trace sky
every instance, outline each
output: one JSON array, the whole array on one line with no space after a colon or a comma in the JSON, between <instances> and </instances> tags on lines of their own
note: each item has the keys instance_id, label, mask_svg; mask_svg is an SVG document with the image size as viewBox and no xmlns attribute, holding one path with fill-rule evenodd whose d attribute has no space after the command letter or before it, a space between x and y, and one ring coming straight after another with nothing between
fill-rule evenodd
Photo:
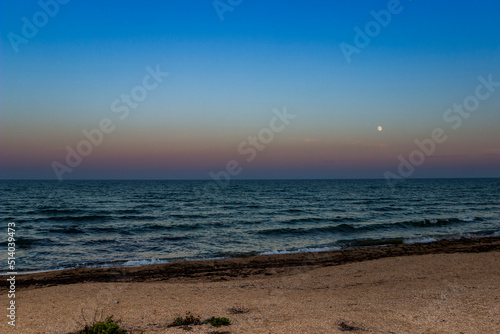
<instances>
[{"instance_id":1,"label":"sky","mask_svg":"<svg viewBox=\"0 0 500 334\"><path fill-rule=\"evenodd\" d=\"M392 178L451 177L500 177L500 5L499 1L437 1L424 0L358 1L162 0L121 2L64 0L19 1L5 0L1 2L0 115L0 179L226 179Z\"/></svg>"}]
</instances>

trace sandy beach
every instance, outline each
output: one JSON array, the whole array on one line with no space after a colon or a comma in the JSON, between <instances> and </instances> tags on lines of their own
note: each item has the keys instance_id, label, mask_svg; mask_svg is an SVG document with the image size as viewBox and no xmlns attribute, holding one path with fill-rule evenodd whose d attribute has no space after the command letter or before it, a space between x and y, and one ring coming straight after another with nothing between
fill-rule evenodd
<instances>
[{"instance_id":1,"label":"sandy beach","mask_svg":"<svg viewBox=\"0 0 500 334\"><path fill-rule=\"evenodd\" d=\"M423 244L397 245L314 253L260 256L240 259L183 262L132 268L81 269L16 276L16 330L7 324L7 316L0 324L0 333L73 333L97 317L101 319L112 315L128 333L339 333L347 332L370 333L500 333L500 237L452 240ZM213 316L230 318L232 325L216 328L206 324L185 329L167 326L177 317L183 316L188 311L205 319ZM4 284L2 288L2 305L8 305L7 291Z\"/></svg>"}]
</instances>

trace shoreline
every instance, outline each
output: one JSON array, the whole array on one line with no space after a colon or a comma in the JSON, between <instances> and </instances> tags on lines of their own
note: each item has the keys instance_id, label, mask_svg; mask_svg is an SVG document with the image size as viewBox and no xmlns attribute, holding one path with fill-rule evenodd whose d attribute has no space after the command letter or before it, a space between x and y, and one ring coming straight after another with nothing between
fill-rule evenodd
<instances>
[{"instance_id":1,"label":"shoreline","mask_svg":"<svg viewBox=\"0 0 500 334\"><path fill-rule=\"evenodd\" d=\"M459 235L444 235L440 237L430 236L426 237L402 238L360 239L356 244L352 245L333 246L317 247L313 246L296 249L286 250L287 249L260 252L256 251L251 251L247 253L230 254L219 256L215 255L212 257L182 257L166 259L155 259L157 258L148 259L116 260L112 263L98 265L63 267L44 269L34 269L18 272L17 275L28 275L78 269L106 269L129 268L168 264L180 262L206 261L225 260L273 255L299 254L306 253L315 253L368 248L398 245L421 244L426 244L433 243L445 240L472 239L477 239L495 237L500 237L500 231L492 232L488 231L488 233L473 232ZM0 272L0 277L7 276L8 271Z\"/></svg>"},{"instance_id":2,"label":"shoreline","mask_svg":"<svg viewBox=\"0 0 500 334\"><path fill-rule=\"evenodd\" d=\"M18 274L16 278L16 285L21 288L74 284L84 282L144 282L178 280L191 281L199 279L223 279L244 278L261 275L270 275L277 269L330 267L346 264L386 258L417 255L461 253L476 253L496 251L500 251L500 237L483 237L479 238L464 238L449 240L440 240L427 243L402 244L316 252L262 255L238 258L181 261L132 267L86 268L67 269L34 273ZM8 276L0 274L1 278Z\"/></svg>"}]
</instances>

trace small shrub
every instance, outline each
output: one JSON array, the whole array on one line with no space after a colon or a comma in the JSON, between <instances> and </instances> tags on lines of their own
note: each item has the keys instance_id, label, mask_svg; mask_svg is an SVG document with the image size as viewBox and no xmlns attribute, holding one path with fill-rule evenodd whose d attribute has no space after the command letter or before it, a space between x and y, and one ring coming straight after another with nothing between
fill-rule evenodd
<instances>
[{"instance_id":1,"label":"small shrub","mask_svg":"<svg viewBox=\"0 0 500 334\"><path fill-rule=\"evenodd\" d=\"M230 325L230 319L223 317L213 317L204 321L204 323L210 323L212 326L217 327L225 326Z\"/></svg>"},{"instance_id":2,"label":"small shrub","mask_svg":"<svg viewBox=\"0 0 500 334\"><path fill-rule=\"evenodd\" d=\"M190 312L186 312L186 316L184 318L180 317L176 318L170 326L180 326L197 325L201 325L202 323L200 317L196 316L195 316Z\"/></svg>"},{"instance_id":3,"label":"small shrub","mask_svg":"<svg viewBox=\"0 0 500 334\"><path fill-rule=\"evenodd\" d=\"M92 324L94 325L88 326L86 325L84 329L78 332L78 334L127 334L126 332L120 329L119 325L115 322L113 321L111 317L109 317L104 321L99 322Z\"/></svg>"},{"instance_id":4,"label":"small shrub","mask_svg":"<svg viewBox=\"0 0 500 334\"><path fill-rule=\"evenodd\" d=\"M230 320L227 318L212 317L202 322L199 316L194 316L191 312L186 312L186 317L179 317L174 320L168 327L175 327L173 326L181 327L185 329L193 329L188 325L200 325L208 323L215 327L218 327L230 325Z\"/></svg>"}]
</instances>

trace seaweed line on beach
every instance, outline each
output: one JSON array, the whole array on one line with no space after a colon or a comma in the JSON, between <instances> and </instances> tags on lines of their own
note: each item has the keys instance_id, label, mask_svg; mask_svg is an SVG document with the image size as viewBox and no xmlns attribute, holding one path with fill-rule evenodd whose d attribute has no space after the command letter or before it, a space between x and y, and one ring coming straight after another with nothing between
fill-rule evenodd
<instances>
[{"instance_id":1,"label":"seaweed line on beach","mask_svg":"<svg viewBox=\"0 0 500 334\"><path fill-rule=\"evenodd\" d=\"M428 243L407 244L328 251L324 252L257 256L248 258L242 258L219 260L193 261L184 261L164 264L124 268L86 268L72 269L54 272L49 272L21 275L17 279L18 287L39 287L87 282L136 282L161 281L181 278L186 279L197 279L202 278L220 280L229 277L233 278L260 275L278 275L287 268L298 268L305 271L311 268L332 266L391 257L447 253L476 253L500 250L500 237L487 237L470 239L464 238L452 240L444 240Z\"/></svg>"}]
</instances>

